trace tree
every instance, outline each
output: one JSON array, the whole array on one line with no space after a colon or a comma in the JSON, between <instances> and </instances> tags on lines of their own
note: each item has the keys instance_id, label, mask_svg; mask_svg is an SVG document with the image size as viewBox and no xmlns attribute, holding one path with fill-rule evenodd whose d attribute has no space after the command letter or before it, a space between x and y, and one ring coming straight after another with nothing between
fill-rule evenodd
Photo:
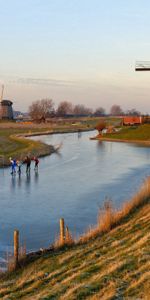
<instances>
[{"instance_id":1,"label":"tree","mask_svg":"<svg viewBox=\"0 0 150 300\"><path fill-rule=\"evenodd\" d=\"M100 107L96 109L94 113L95 116L104 116L105 114L105 109L102 107Z\"/></svg>"},{"instance_id":2,"label":"tree","mask_svg":"<svg viewBox=\"0 0 150 300\"><path fill-rule=\"evenodd\" d=\"M83 115L88 115L92 114L92 109L90 108L85 107L83 104L77 104L76 106L75 104L73 111L74 115L80 116Z\"/></svg>"},{"instance_id":3,"label":"tree","mask_svg":"<svg viewBox=\"0 0 150 300\"><path fill-rule=\"evenodd\" d=\"M90 108L86 108L85 115L92 115L93 114L93 110Z\"/></svg>"},{"instance_id":4,"label":"tree","mask_svg":"<svg viewBox=\"0 0 150 300\"><path fill-rule=\"evenodd\" d=\"M140 112L133 108L134 109L131 109L127 111L127 115L135 116L139 116L142 114Z\"/></svg>"},{"instance_id":5,"label":"tree","mask_svg":"<svg viewBox=\"0 0 150 300\"><path fill-rule=\"evenodd\" d=\"M72 103L71 103L67 101L62 101L58 106L57 111L57 115L63 117L64 117L68 114L71 114L73 110L73 108Z\"/></svg>"},{"instance_id":6,"label":"tree","mask_svg":"<svg viewBox=\"0 0 150 300\"><path fill-rule=\"evenodd\" d=\"M85 113L85 106L81 104L78 104L74 106L74 112L73 110L74 114L75 115L79 115L77 116L82 115Z\"/></svg>"},{"instance_id":7,"label":"tree","mask_svg":"<svg viewBox=\"0 0 150 300\"><path fill-rule=\"evenodd\" d=\"M43 100L38 100L33 102L29 108L29 113L30 117L34 120L41 121L46 119L46 117L50 117L54 112L54 105L53 100L49 99L41 99Z\"/></svg>"},{"instance_id":8,"label":"tree","mask_svg":"<svg viewBox=\"0 0 150 300\"><path fill-rule=\"evenodd\" d=\"M123 112L120 106L115 104L115 105L112 106L110 110L110 114L114 116L118 116L123 114Z\"/></svg>"}]
</instances>

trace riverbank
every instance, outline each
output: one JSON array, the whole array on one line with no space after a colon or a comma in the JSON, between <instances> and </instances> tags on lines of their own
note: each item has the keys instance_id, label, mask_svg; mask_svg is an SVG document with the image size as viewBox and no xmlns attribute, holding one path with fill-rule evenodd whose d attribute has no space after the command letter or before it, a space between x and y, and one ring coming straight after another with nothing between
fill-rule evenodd
<instances>
[{"instance_id":1,"label":"riverbank","mask_svg":"<svg viewBox=\"0 0 150 300\"><path fill-rule=\"evenodd\" d=\"M145 125L136 126L124 127L118 132L110 134L97 135L97 136L91 138L91 140L109 141L114 142L134 143L137 144L146 146L150 146L150 124L143 124Z\"/></svg>"},{"instance_id":2,"label":"riverbank","mask_svg":"<svg viewBox=\"0 0 150 300\"><path fill-rule=\"evenodd\" d=\"M10 157L21 160L23 160L27 155L33 157L33 156L42 157L49 155L55 152L55 148L51 145L48 145L39 141L34 141L26 138L21 135L16 134L11 134L5 142L6 148L1 148L0 163L0 167L6 167L10 165L9 158Z\"/></svg>"},{"instance_id":3,"label":"riverbank","mask_svg":"<svg viewBox=\"0 0 150 300\"><path fill-rule=\"evenodd\" d=\"M105 300L112 299L149 299L150 281L150 261L149 263L150 254L150 180L148 179L143 187L135 197L125 205L127 209L133 200L137 204L128 211L115 227L110 226L104 231L96 235L85 235L86 239L79 242L71 246L64 246L56 250L51 248L46 251L40 251L28 256L21 268L13 272L2 275L0 282L0 299L62 299L66 300L71 299L101 299ZM110 219L110 214L107 214L107 220Z\"/></svg>"}]
</instances>

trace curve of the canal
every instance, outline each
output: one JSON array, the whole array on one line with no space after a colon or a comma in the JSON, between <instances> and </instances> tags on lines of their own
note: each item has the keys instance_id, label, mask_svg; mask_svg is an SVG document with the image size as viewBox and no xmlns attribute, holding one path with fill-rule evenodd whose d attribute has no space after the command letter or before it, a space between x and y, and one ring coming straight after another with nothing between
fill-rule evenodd
<instances>
[{"instance_id":1,"label":"curve of the canal","mask_svg":"<svg viewBox=\"0 0 150 300\"><path fill-rule=\"evenodd\" d=\"M25 243L29 251L38 249L41 247L46 247L55 239L58 234L59 228L59 218L64 217L66 223L69 227L73 234L78 235L85 231L88 226L96 223L98 211L106 198L112 199L115 207L119 207L124 201L129 199L139 188L146 176L150 175L150 148L127 143L120 143L92 141L88 138L96 134L93 132L85 132L81 134L75 133L48 135L46 136L34 137L34 139L43 141L49 144L56 145L63 143L59 153L40 159L39 172L35 174L33 165L32 165L30 177L26 175L25 166L23 166L21 176L10 176L10 168L0 170L0 254L3 258L5 253L11 249L13 242L13 230L17 228L20 232L21 243Z\"/></svg>"}]
</instances>

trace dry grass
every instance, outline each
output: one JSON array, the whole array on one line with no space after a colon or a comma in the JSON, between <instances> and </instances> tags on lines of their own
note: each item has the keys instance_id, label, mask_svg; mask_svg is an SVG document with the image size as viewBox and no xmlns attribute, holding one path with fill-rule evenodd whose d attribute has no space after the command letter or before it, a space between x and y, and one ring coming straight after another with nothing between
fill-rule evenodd
<instances>
[{"instance_id":1,"label":"dry grass","mask_svg":"<svg viewBox=\"0 0 150 300\"><path fill-rule=\"evenodd\" d=\"M100 238L98 237L91 241L85 244L79 244L67 249L62 249L50 254L44 254L40 257L27 265L26 267L8 275L4 278L0 280L0 299L36 299L77 300L92 299L115 300L128 299L136 300L138 299L149 300L150 282L150 203L147 203L133 213L132 217L121 225L106 233Z\"/></svg>"},{"instance_id":2,"label":"dry grass","mask_svg":"<svg viewBox=\"0 0 150 300\"><path fill-rule=\"evenodd\" d=\"M150 202L150 177L144 183L141 189L133 198L124 205L120 211L115 211L112 207L111 202L107 201L104 206L104 210L101 210L98 220L97 228L93 229L78 243L68 247L66 244L52 252L46 252L41 255L31 259L24 267L12 273L9 273L0 279L0 299L32 299L81 300L88 299L119 300L123 299L136 300L150 300Z\"/></svg>"},{"instance_id":3,"label":"dry grass","mask_svg":"<svg viewBox=\"0 0 150 300\"><path fill-rule=\"evenodd\" d=\"M64 238L63 240L60 236L56 236L53 246L55 251L56 250L61 249L66 246L73 246L75 244L75 240L74 240L70 231L67 225L65 228L65 233Z\"/></svg>"},{"instance_id":4,"label":"dry grass","mask_svg":"<svg viewBox=\"0 0 150 300\"><path fill-rule=\"evenodd\" d=\"M15 261L14 256L12 251L11 253L7 253L7 267L8 273L10 273L16 269L15 265ZM24 260L25 262L26 256L26 245L25 243L19 247L19 264L23 265Z\"/></svg>"},{"instance_id":5,"label":"dry grass","mask_svg":"<svg viewBox=\"0 0 150 300\"><path fill-rule=\"evenodd\" d=\"M97 225L94 227L90 227L86 233L81 238L80 236L79 242L85 243L86 242L90 239L107 232L119 224L126 217L143 204L149 199L150 195L150 177L149 177L144 181L143 185L140 190L136 193L131 200L125 202L120 210L117 210L113 209L112 204L110 200L105 201L103 209L99 212Z\"/></svg>"},{"instance_id":6,"label":"dry grass","mask_svg":"<svg viewBox=\"0 0 150 300\"><path fill-rule=\"evenodd\" d=\"M96 226L90 226L85 234L84 234L77 240L73 239L72 235L67 226L66 225L65 231L65 235L63 243L58 235L56 238L54 244L54 249L59 249L67 245L72 245L80 243L84 243L98 236L100 236L105 233L108 232L116 226L120 224L121 222L135 210L146 202L150 197L150 177L149 177L147 178L146 178L142 186L138 192L128 201L125 202L120 210L117 210L113 208L112 201L108 199L106 200L105 200L103 208L100 209L99 212Z\"/></svg>"}]
</instances>

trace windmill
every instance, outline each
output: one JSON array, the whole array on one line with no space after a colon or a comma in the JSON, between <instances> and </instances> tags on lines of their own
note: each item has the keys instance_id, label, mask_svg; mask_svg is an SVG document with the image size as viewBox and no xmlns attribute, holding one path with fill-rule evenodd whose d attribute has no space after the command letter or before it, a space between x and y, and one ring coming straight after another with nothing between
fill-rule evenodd
<instances>
[{"instance_id":1,"label":"windmill","mask_svg":"<svg viewBox=\"0 0 150 300\"><path fill-rule=\"evenodd\" d=\"M135 67L135 71L150 71L150 61L137 61Z\"/></svg>"},{"instance_id":2,"label":"windmill","mask_svg":"<svg viewBox=\"0 0 150 300\"><path fill-rule=\"evenodd\" d=\"M3 100L4 86L4 84L2 84L2 88L0 96L0 119L12 120L13 118L13 111L12 106L13 102L9 100Z\"/></svg>"},{"instance_id":3,"label":"windmill","mask_svg":"<svg viewBox=\"0 0 150 300\"><path fill-rule=\"evenodd\" d=\"M135 70L136 71L150 71L150 61L136 61ZM144 118L144 121L148 123L150 123L150 117L148 116Z\"/></svg>"},{"instance_id":4,"label":"windmill","mask_svg":"<svg viewBox=\"0 0 150 300\"><path fill-rule=\"evenodd\" d=\"M1 93L0 102L2 102L3 98L4 88L4 84L2 84L2 89Z\"/></svg>"}]
</instances>

